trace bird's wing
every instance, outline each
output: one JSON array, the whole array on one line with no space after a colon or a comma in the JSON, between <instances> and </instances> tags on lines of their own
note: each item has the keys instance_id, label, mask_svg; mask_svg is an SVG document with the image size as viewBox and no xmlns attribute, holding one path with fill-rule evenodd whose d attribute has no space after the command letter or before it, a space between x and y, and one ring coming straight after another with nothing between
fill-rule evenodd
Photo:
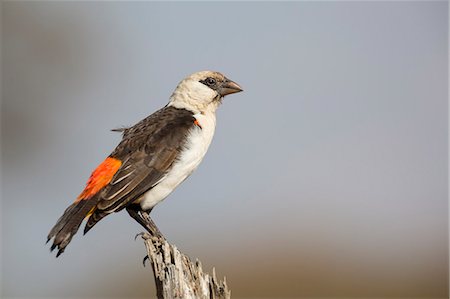
<instances>
[{"instance_id":1,"label":"bird's wing","mask_svg":"<svg viewBox=\"0 0 450 299\"><path fill-rule=\"evenodd\" d=\"M125 130L123 139L110 156L123 162L109 183L102 191L96 210L107 214L121 209L138 198L161 181L173 165L183 148L186 137L189 131L194 125L195 119L190 111L171 107L167 107L162 109L130 128Z\"/></svg>"}]
</instances>

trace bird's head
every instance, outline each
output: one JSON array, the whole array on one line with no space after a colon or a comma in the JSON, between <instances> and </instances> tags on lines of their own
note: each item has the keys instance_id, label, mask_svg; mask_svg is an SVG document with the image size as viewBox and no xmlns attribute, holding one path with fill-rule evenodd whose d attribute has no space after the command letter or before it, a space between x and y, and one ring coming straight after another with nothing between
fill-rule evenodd
<instances>
[{"instance_id":1,"label":"bird's head","mask_svg":"<svg viewBox=\"0 0 450 299\"><path fill-rule=\"evenodd\" d=\"M182 108L197 112L205 113L209 111L214 112L220 104L223 97L230 94L242 91L242 88L236 83L230 80L220 73L211 71L200 71L192 74L180 82L171 96L169 105L179 108Z\"/></svg>"}]
</instances>

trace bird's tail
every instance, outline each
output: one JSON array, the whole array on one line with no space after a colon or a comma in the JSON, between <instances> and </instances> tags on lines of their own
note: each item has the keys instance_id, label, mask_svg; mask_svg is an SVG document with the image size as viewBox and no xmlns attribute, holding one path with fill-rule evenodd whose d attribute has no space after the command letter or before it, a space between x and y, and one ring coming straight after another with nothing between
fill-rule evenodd
<instances>
[{"instance_id":1,"label":"bird's tail","mask_svg":"<svg viewBox=\"0 0 450 299\"><path fill-rule=\"evenodd\" d=\"M53 244L51 247L51 252L58 247L58 252L56 257L63 253L66 247L70 242L72 238L78 230L85 217L91 214L97 202L98 201L92 198L85 200L80 200L75 202L65 210L64 214L60 217L55 225L51 230L47 238L47 243L54 237Z\"/></svg>"}]
</instances>

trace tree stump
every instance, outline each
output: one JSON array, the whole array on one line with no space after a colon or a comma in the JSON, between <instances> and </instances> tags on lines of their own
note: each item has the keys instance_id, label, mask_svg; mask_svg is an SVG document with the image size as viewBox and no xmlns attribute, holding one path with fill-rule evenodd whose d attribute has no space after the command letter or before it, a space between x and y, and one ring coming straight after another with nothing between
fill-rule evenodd
<instances>
[{"instance_id":1,"label":"tree stump","mask_svg":"<svg viewBox=\"0 0 450 299\"><path fill-rule=\"evenodd\" d=\"M231 299L231 293L226 283L226 278L222 281L217 280L214 267L211 275L203 272L201 263L197 258L194 264L187 255L182 254L174 245L168 243L166 239L153 237L143 232L141 235L144 240L148 255L148 259L153 269L158 299L180 298L187 299ZM147 258L144 261L144 265Z\"/></svg>"}]
</instances>

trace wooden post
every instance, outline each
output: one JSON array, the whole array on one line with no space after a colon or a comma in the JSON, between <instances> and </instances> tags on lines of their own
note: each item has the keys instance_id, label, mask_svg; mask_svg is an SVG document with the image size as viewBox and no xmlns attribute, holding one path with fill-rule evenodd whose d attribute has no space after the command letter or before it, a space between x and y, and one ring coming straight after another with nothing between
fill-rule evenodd
<instances>
[{"instance_id":1,"label":"wooden post","mask_svg":"<svg viewBox=\"0 0 450 299\"><path fill-rule=\"evenodd\" d=\"M231 293L226 283L226 278L222 281L217 280L214 267L212 275L203 272L201 262L197 259L194 264L188 256L181 253L175 246L170 244L164 239L153 237L143 232L141 235L143 239L148 253L148 257L153 269L158 299L165 299L179 298L188 299L231 299Z\"/></svg>"}]
</instances>

